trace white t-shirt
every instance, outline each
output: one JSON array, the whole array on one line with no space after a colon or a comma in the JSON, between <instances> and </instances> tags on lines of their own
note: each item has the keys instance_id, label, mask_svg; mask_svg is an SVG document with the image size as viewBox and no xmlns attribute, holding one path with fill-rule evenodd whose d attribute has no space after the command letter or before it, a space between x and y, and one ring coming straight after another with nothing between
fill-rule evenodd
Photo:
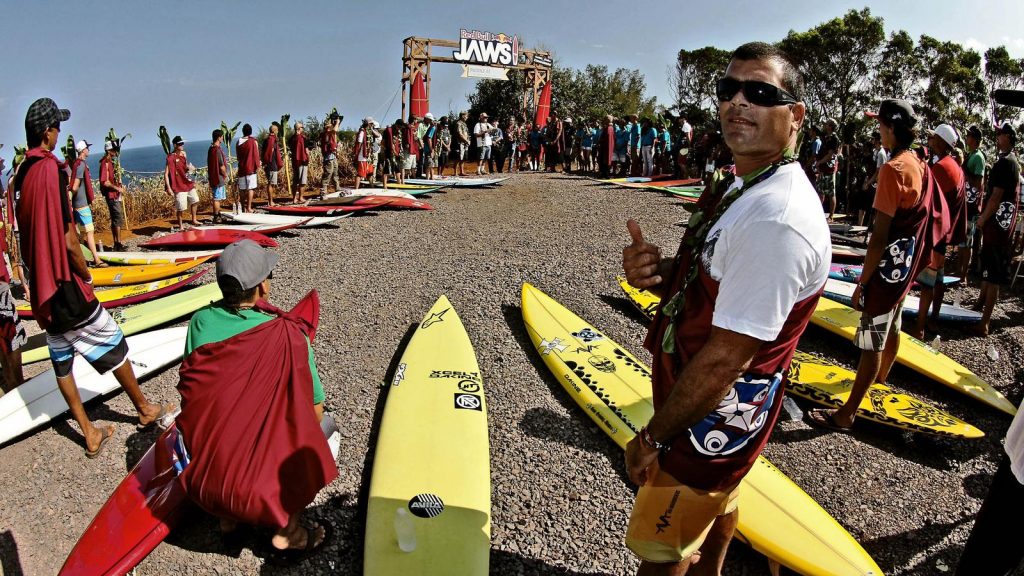
<instances>
[{"instance_id":1,"label":"white t-shirt","mask_svg":"<svg viewBox=\"0 0 1024 576\"><path fill-rule=\"evenodd\" d=\"M712 325L769 342L776 339L795 304L817 293L827 280L831 261L831 238L823 210L816 193L800 165L792 163L780 168L774 175L750 189L730 207L710 231L701 256L703 270L720 283ZM727 194L732 194L742 186L742 180L738 178Z\"/></svg>"},{"instance_id":2,"label":"white t-shirt","mask_svg":"<svg viewBox=\"0 0 1024 576\"><path fill-rule=\"evenodd\" d=\"M879 148L874 154L874 158L876 169L879 168L887 162L888 162L888 154L884 148Z\"/></svg>"},{"instance_id":3,"label":"white t-shirt","mask_svg":"<svg viewBox=\"0 0 1024 576\"><path fill-rule=\"evenodd\" d=\"M1010 459L1011 469L1018 482L1024 485L1024 403L1023 401L1007 433L1005 445L1005 450Z\"/></svg>"},{"instance_id":4,"label":"white t-shirt","mask_svg":"<svg viewBox=\"0 0 1024 576\"><path fill-rule=\"evenodd\" d=\"M492 146L492 141L490 131L492 130L492 126L488 123L479 123L475 124L473 132L477 139L477 147Z\"/></svg>"},{"instance_id":5,"label":"white t-shirt","mask_svg":"<svg viewBox=\"0 0 1024 576\"><path fill-rule=\"evenodd\" d=\"M369 160L365 155L363 146L361 146L366 138L366 131L360 130L357 135L357 150L359 150L357 160L359 162L365 162Z\"/></svg>"}]
</instances>

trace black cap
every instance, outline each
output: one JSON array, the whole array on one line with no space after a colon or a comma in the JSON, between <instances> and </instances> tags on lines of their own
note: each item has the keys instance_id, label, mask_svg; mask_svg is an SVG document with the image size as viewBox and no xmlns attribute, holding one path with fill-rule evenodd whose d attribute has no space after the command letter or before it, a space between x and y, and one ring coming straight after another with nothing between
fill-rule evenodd
<instances>
[{"instance_id":1,"label":"black cap","mask_svg":"<svg viewBox=\"0 0 1024 576\"><path fill-rule=\"evenodd\" d=\"M913 108L910 103L904 100L896 99L889 99L881 102L877 112L871 111L865 112L865 115L871 118L877 118L889 125L901 125L907 128L913 128L917 122L917 118Z\"/></svg>"},{"instance_id":2,"label":"black cap","mask_svg":"<svg viewBox=\"0 0 1024 576\"><path fill-rule=\"evenodd\" d=\"M172 141L172 142L174 146L182 145L186 142L185 141L181 136L175 136Z\"/></svg>"},{"instance_id":3,"label":"black cap","mask_svg":"<svg viewBox=\"0 0 1024 576\"><path fill-rule=\"evenodd\" d=\"M1010 136L1012 140L1016 141L1016 131L1009 122L1007 122L1002 124L1002 125L997 132L997 134L1004 134Z\"/></svg>"},{"instance_id":4,"label":"black cap","mask_svg":"<svg viewBox=\"0 0 1024 576\"><path fill-rule=\"evenodd\" d=\"M52 99L48 98L40 98L31 104L27 112L25 119L25 125L26 131L35 134L41 133L51 126L70 119L70 111L66 109L60 109Z\"/></svg>"},{"instance_id":5,"label":"black cap","mask_svg":"<svg viewBox=\"0 0 1024 576\"><path fill-rule=\"evenodd\" d=\"M972 125L966 129L966 135L972 136L979 139L982 138L982 132L980 128L976 125Z\"/></svg>"}]
</instances>

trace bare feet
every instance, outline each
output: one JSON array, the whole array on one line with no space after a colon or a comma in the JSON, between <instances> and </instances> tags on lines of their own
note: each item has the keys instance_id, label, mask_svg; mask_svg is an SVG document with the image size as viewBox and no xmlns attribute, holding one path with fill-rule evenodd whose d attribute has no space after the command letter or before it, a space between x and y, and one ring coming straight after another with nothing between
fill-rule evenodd
<instances>
[{"instance_id":1,"label":"bare feet","mask_svg":"<svg viewBox=\"0 0 1024 576\"><path fill-rule=\"evenodd\" d=\"M324 527L314 522L310 528L306 528L300 525L284 534L276 534L272 539L272 544L277 550L294 549L312 549L322 544L326 536L326 531ZM313 538L311 543L309 538Z\"/></svg>"}]
</instances>

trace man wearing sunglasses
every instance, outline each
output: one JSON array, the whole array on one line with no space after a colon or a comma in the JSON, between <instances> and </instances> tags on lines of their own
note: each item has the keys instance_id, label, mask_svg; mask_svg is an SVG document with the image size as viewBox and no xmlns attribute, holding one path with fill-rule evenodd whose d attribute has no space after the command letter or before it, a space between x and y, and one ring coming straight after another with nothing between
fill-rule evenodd
<instances>
[{"instance_id":1,"label":"man wearing sunglasses","mask_svg":"<svg viewBox=\"0 0 1024 576\"><path fill-rule=\"evenodd\" d=\"M626 449L626 467L631 480L640 485L626 537L627 546L642 559L640 575L720 574L728 545L736 528L738 486L762 450L779 414L787 370L798 340L809 321L827 277L831 254L828 228L816 192L795 157L798 137L805 117L802 76L782 51L766 43L751 43L737 48L717 89L722 134L735 159L735 174L716 182L695 207L675 258L663 258L659 246L646 242L636 221L626 223L634 243L623 249L623 267L631 284L661 294L662 303L644 343L654 356L652 375L654 415Z\"/></svg>"}]
</instances>

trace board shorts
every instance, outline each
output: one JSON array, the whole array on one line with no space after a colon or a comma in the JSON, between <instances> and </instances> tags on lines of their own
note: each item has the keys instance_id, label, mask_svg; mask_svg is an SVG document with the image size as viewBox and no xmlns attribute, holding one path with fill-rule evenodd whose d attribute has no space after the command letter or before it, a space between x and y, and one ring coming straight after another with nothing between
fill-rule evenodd
<instances>
[{"instance_id":1,"label":"board shorts","mask_svg":"<svg viewBox=\"0 0 1024 576\"><path fill-rule=\"evenodd\" d=\"M990 243L984 243L981 248L980 259L983 281L989 282L995 284L1002 284L1009 281L1008 267L1010 260L1010 246L991 246Z\"/></svg>"},{"instance_id":2,"label":"board shorts","mask_svg":"<svg viewBox=\"0 0 1024 576\"><path fill-rule=\"evenodd\" d=\"M479 160L483 161L484 160L488 160L491 158L492 146L483 146L479 148Z\"/></svg>"},{"instance_id":3,"label":"board shorts","mask_svg":"<svg viewBox=\"0 0 1024 576\"><path fill-rule=\"evenodd\" d=\"M68 376L72 370L75 353L81 354L90 365L101 375L122 366L127 359L128 349L126 341L120 328L108 312L101 306L97 305L95 310L86 320L67 331L59 334L46 333L46 339L52 365L57 378Z\"/></svg>"},{"instance_id":4,"label":"board shorts","mask_svg":"<svg viewBox=\"0 0 1024 576\"><path fill-rule=\"evenodd\" d=\"M402 169L407 170L414 170L416 167L416 163L417 159L416 156L408 153L402 153Z\"/></svg>"},{"instance_id":5,"label":"board shorts","mask_svg":"<svg viewBox=\"0 0 1024 576\"><path fill-rule=\"evenodd\" d=\"M817 179L817 187L819 193L827 197L834 197L836 194L836 174L820 174Z\"/></svg>"},{"instance_id":6,"label":"board shorts","mask_svg":"<svg viewBox=\"0 0 1024 576\"><path fill-rule=\"evenodd\" d=\"M216 187L212 189L212 194L213 200L220 201L226 200L226 187L223 185Z\"/></svg>"},{"instance_id":7,"label":"board shorts","mask_svg":"<svg viewBox=\"0 0 1024 576\"><path fill-rule=\"evenodd\" d=\"M197 204L199 200L198 194L194 188L186 192L177 192L174 194L175 200L175 205L178 212L183 212L193 205Z\"/></svg>"},{"instance_id":8,"label":"board shorts","mask_svg":"<svg viewBox=\"0 0 1024 576\"><path fill-rule=\"evenodd\" d=\"M237 180L238 184L239 191L255 190L257 187L257 174L251 174L244 176L239 176Z\"/></svg>"},{"instance_id":9,"label":"board shorts","mask_svg":"<svg viewBox=\"0 0 1024 576\"><path fill-rule=\"evenodd\" d=\"M278 186L278 170L272 170L268 168L264 170L265 172L269 185Z\"/></svg>"},{"instance_id":10,"label":"board shorts","mask_svg":"<svg viewBox=\"0 0 1024 576\"><path fill-rule=\"evenodd\" d=\"M903 301L901 300L893 309L886 313L873 317L862 315L855 334L854 343L857 348L866 351L881 352L884 348L889 337L899 337L902 324Z\"/></svg>"},{"instance_id":11,"label":"board shorts","mask_svg":"<svg viewBox=\"0 0 1024 576\"><path fill-rule=\"evenodd\" d=\"M20 350L27 342L27 334L23 324L17 314L15 301L11 293L10 286L7 282L0 282L0 349L5 355Z\"/></svg>"},{"instance_id":12,"label":"board shorts","mask_svg":"<svg viewBox=\"0 0 1024 576\"><path fill-rule=\"evenodd\" d=\"M739 484L719 491L705 491L684 485L659 467L656 460L648 470L648 482L638 490L625 538L627 547L642 560L654 563L678 563L688 559L702 546L711 528L718 518L733 513L738 506Z\"/></svg>"},{"instance_id":13,"label":"board shorts","mask_svg":"<svg viewBox=\"0 0 1024 576\"><path fill-rule=\"evenodd\" d=\"M968 218L967 225L967 232L965 240L956 246L959 248L973 248L977 228L977 222L980 216L980 214L972 217Z\"/></svg>"},{"instance_id":14,"label":"board shorts","mask_svg":"<svg viewBox=\"0 0 1024 576\"><path fill-rule=\"evenodd\" d=\"M944 284L944 267L936 267L928 266L921 271L916 279L917 282L923 286L934 288L935 286Z\"/></svg>"},{"instance_id":15,"label":"board shorts","mask_svg":"<svg viewBox=\"0 0 1024 576\"><path fill-rule=\"evenodd\" d=\"M125 227L126 224L124 212L124 206L123 199L121 198L114 199L106 198L106 205L110 216L111 226L121 227Z\"/></svg>"},{"instance_id":16,"label":"board shorts","mask_svg":"<svg viewBox=\"0 0 1024 576\"><path fill-rule=\"evenodd\" d=\"M299 165L296 170L298 176L298 180L300 185L304 186L308 185L308 165Z\"/></svg>"},{"instance_id":17,"label":"board shorts","mask_svg":"<svg viewBox=\"0 0 1024 576\"><path fill-rule=\"evenodd\" d=\"M74 208L74 219L76 224L85 232L94 232L94 225L93 216L91 211L91 207L87 205L80 208Z\"/></svg>"},{"instance_id":18,"label":"board shorts","mask_svg":"<svg viewBox=\"0 0 1024 576\"><path fill-rule=\"evenodd\" d=\"M627 162L628 156L624 153L620 153L616 152L613 156L613 162L618 163L623 163Z\"/></svg>"},{"instance_id":19,"label":"board shorts","mask_svg":"<svg viewBox=\"0 0 1024 576\"><path fill-rule=\"evenodd\" d=\"M461 162L465 160L465 156L468 150L468 146L464 144L460 143L456 144L454 150L456 159Z\"/></svg>"},{"instance_id":20,"label":"board shorts","mask_svg":"<svg viewBox=\"0 0 1024 576\"><path fill-rule=\"evenodd\" d=\"M373 165L368 161L358 161L357 166L358 175L361 179L366 177L374 172Z\"/></svg>"}]
</instances>

